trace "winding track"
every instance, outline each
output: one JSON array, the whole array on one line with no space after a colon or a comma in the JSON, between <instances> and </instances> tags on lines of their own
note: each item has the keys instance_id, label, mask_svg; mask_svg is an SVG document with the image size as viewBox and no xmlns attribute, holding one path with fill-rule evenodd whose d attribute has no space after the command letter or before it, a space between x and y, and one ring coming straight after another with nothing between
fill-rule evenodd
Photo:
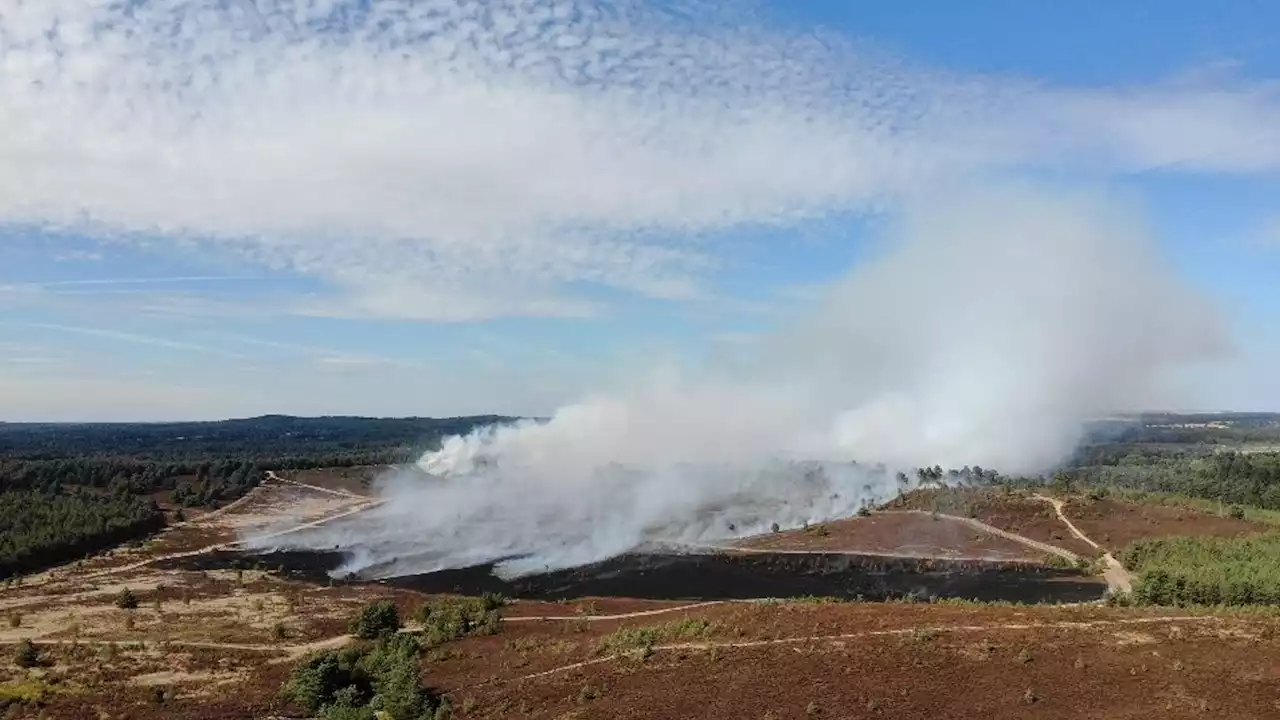
<instances>
[{"instance_id":1,"label":"winding track","mask_svg":"<svg viewBox=\"0 0 1280 720\"><path fill-rule=\"evenodd\" d=\"M1132 591L1133 578L1130 572L1108 551L1104 551L1103 559L1107 566L1103 573L1109 587L1113 592L1128 593ZM1064 501L1037 493L1034 497L1052 505L1058 518L1069 530L1074 536L1096 549L1102 550L1101 546L1081 531L1064 513Z\"/></svg>"},{"instance_id":2,"label":"winding track","mask_svg":"<svg viewBox=\"0 0 1280 720\"><path fill-rule=\"evenodd\" d=\"M673 643L648 647L653 652L666 651L750 648L807 643L832 643L872 637L905 636L919 632L940 633L961 633L1051 629L1083 629L1099 627L1137 625L1179 622L1221 622L1222 618L1211 616L1166 616L1162 617L1127 618L1112 620L1047 622L1043 623L1010 623L983 625L954 625L920 626L850 633L741 641L718 641ZM499 682L506 684L525 682L587 667L616 661L627 654L619 653L562 666L508 680L492 680L457 689L466 690Z\"/></svg>"}]
</instances>

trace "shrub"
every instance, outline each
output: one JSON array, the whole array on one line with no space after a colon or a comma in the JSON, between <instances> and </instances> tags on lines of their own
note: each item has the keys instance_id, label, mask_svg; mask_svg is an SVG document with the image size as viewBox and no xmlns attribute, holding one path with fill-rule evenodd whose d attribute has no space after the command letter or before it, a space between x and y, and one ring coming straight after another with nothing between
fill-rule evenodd
<instances>
[{"instance_id":1,"label":"shrub","mask_svg":"<svg viewBox=\"0 0 1280 720\"><path fill-rule=\"evenodd\" d=\"M24 639L18 643L15 649L14 660L15 665L21 668L32 668L40 665L40 660L38 648L28 639Z\"/></svg>"},{"instance_id":2,"label":"shrub","mask_svg":"<svg viewBox=\"0 0 1280 720\"><path fill-rule=\"evenodd\" d=\"M602 638L597 649L599 653L620 654L636 649L651 649L655 645L662 642L685 641L706 637L716 628L714 624L702 618L690 618L662 624L636 628L624 628Z\"/></svg>"},{"instance_id":3,"label":"shrub","mask_svg":"<svg viewBox=\"0 0 1280 720\"><path fill-rule=\"evenodd\" d=\"M125 586L116 597L115 604L118 608L129 610L136 609L139 605L139 601L135 593L130 589Z\"/></svg>"},{"instance_id":4,"label":"shrub","mask_svg":"<svg viewBox=\"0 0 1280 720\"><path fill-rule=\"evenodd\" d=\"M403 626L397 609L393 601L385 599L364 606L351 624L351 633L362 639L371 640L396 633Z\"/></svg>"},{"instance_id":5,"label":"shrub","mask_svg":"<svg viewBox=\"0 0 1280 720\"><path fill-rule=\"evenodd\" d=\"M1245 519L1245 512L1244 508L1238 505L1233 505L1228 509L1227 516L1232 519L1241 520Z\"/></svg>"},{"instance_id":6,"label":"shrub","mask_svg":"<svg viewBox=\"0 0 1280 720\"><path fill-rule=\"evenodd\" d=\"M21 613L16 611L9 614L8 622L11 628L17 628L21 626L23 617Z\"/></svg>"},{"instance_id":7,"label":"shrub","mask_svg":"<svg viewBox=\"0 0 1280 720\"><path fill-rule=\"evenodd\" d=\"M423 625L424 637L429 645L436 645L474 635L495 635L500 628L501 620L500 608L506 601L500 596L487 594L478 598L444 599L427 603L418 608L417 619Z\"/></svg>"},{"instance_id":8,"label":"shrub","mask_svg":"<svg viewBox=\"0 0 1280 720\"><path fill-rule=\"evenodd\" d=\"M376 717L394 718L398 720L430 720L435 717L440 703L437 697L421 685L419 662L420 644L410 635L394 634L384 636L371 646L319 653L297 665L281 691L281 695L310 714L320 714L327 720L369 720Z\"/></svg>"},{"instance_id":9,"label":"shrub","mask_svg":"<svg viewBox=\"0 0 1280 720\"><path fill-rule=\"evenodd\" d=\"M335 703L335 698L341 691L343 704L354 705L368 699L365 690L368 683L357 675L355 664L360 655L345 650L319 653L308 658L295 667L281 691L283 697L313 715L325 707Z\"/></svg>"}]
</instances>

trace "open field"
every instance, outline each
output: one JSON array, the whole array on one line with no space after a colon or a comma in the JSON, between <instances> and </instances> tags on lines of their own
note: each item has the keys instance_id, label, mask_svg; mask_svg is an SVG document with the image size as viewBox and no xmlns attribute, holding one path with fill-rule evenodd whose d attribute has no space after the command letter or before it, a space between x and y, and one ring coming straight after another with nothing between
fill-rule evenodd
<instances>
[{"instance_id":1,"label":"open field","mask_svg":"<svg viewBox=\"0 0 1280 720\"><path fill-rule=\"evenodd\" d=\"M970 526L951 518L919 513L882 513L819 524L804 528L750 538L734 544L738 547L760 550L800 550L863 553L888 553L929 557L942 557L1034 561L1043 560L1044 553L1017 542Z\"/></svg>"},{"instance_id":2,"label":"open field","mask_svg":"<svg viewBox=\"0 0 1280 720\"><path fill-rule=\"evenodd\" d=\"M950 583L958 596L980 596L1012 570L1042 582L1082 582L1100 591L1103 579L1041 566L1040 538L1076 538L1045 499L1021 498L1005 527L1047 509L1049 519L1023 524L1038 536L1012 540L943 514L891 512L767 536L706 557L618 559L608 566L526 579L554 600L518 599L507 604L497 634L461 638L426 648L420 661L425 684L448 698L454 718L920 718L953 717L1036 718L1268 718L1280 713L1280 620L1274 615L1121 608L1090 603L1063 605L838 602L826 600L761 601L763 595L829 595L897 576ZM357 642L347 634L349 619L367 602L390 597L405 618L437 592L485 590L482 570L380 583L333 583L323 573L237 552L238 533L286 533L371 506L357 473L275 474L235 505L176 526L145 543L37 575L0 590L0 640L6 653L0 673L0 717L138 720L308 717L282 699L278 691L294 664L311 653ZM1094 502L1095 522L1138 534L1149 525L1140 511ZM21 669L9 658L23 639L34 640L41 663ZM959 559L977 552L1002 561L982 564ZM670 588L661 599L645 599L645 587ZM708 602L718 585L741 590ZM126 587L137 608L119 607ZM1090 513L1082 513L1078 528L1088 534ZM565 585L574 573L593 582ZM1197 519L1193 528L1227 528Z\"/></svg>"},{"instance_id":3,"label":"open field","mask_svg":"<svg viewBox=\"0 0 1280 720\"><path fill-rule=\"evenodd\" d=\"M1230 537L1269 531L1271 527L1261 523L1221 516L1212 512L1183 506L1125 502L1108 498L1097 500L1076 497L1067 500L1063 510L1081 530L1105 548L1118 551L1138 539L1174 536L1201 536Z\"/></svg>"},{"instance_id":4,"label":"open field","mask_svg":"<svg viewBox=\"0 0 1280 720\"><path fill-rule=\"evenodd\" d=\"M1026 493L1014 493L988 488L946 488L915 490L888 503L886 507L893 510L917 510L973 518L992 526L1021 536L1060 547L1082 556L1091 557L1097 554L1097 550L1074 536L1057 518L1051 505Z\"/></svg>"}]
</instances>

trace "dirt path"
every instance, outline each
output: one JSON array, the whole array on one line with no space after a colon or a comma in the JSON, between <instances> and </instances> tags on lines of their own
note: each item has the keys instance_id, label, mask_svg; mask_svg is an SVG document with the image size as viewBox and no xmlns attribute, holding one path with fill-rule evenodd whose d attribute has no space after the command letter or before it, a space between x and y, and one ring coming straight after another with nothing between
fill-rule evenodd
<instances>
[{"instance_id":1,"label":"dirt path","mask_svg":"<svg viewBox=\"0 0 1280 720\"><path fill-rule=\"evenodd\" d=\"M923 559L938 559L983 562L992 561L991 556L967 556L956 554L947 555L923 553L788 549L751 548L728 545L709 545L707 546L691 546L695 549L762 554L853 554L877 557ZM1068 550L1001 529L972 518L918 510L880 511L884 514L907 514L928 515L964 524L977 530L1013 541L1044 554L1059 556L1074 564L1079 562L1079 556Z\"/></svg>"},{"instance_id":2,"label":"dirt path","mask_svg":"<svg viewBox=\"0 0 1280 720\"><path fill-rule=\"evenodd\" d=\"M1132 574L1108 551L1104 551L1103 559L1106 565L1103 575L1112 591L1126 594L1132 591ZM1103 550L1101 546L1082 532L1064 513L1065 501L1043 495L1037 494L1033 497L1052 505L1058 518L1075 537L1096 549Z\"/></svg>"},{"instance_id":3,"label":"dirt path","mask_svg":"<svg viewBox=\"0 0 1280 720\"><path fill-rule=\"evenodd\" d=\"M383 499L373 499L355 494L333 491L280 478L272 472L268 472L268 481L278 481L310 489L332 492L347 499L360 501L356 506L339 513L326 516L278 531L251 538L218 543L192 550L156 556L123 566L108 568L78 577L77 580L92 580L138 570L158 562L192 557L224 550L242 548L251 542L258 542L313 528L363 512L384 503ZM266 487L265 483L254 488L242 498L213 513L194 519L182 525L201 525L216 514L223 513L248 500L261 488ZM181 527L176 525L165 531Z\"/></svg>"},{"instance_id":4,"label":"dirt path","mask_svg":"<svg viewBox=\"0 0 1280 720\"><path fill-rule=\"evenodd\" d=\"M651 652L668 651L748 648L805 643L838 642L872 637L907 636L916 633L961 633L1053 629L1075 629L1177 622L1220 622L1222 618L1210 616L1172 616L1089 621L1066 621L1042 623L1013 623L986 625L956 625L922 626L830 635L791 637L760 640L691 642L650 646ZM618 660L624 653L578 662L500 682L518 683ZM454 692L491 684L495 681L486 682L459 688Z\"/></svg>"},{"instance_id":5,"label":"dirt path","mask_svg":"<svg viewBox=\"0 0 1280 720\"><path fill-rule=\"evenodd\" d=\"M273 471L266 471L267 478L274 481L342 497L364 500L369 500L368 496L362 495L339 489L331 488L308 484L282 477Z\"/></svg>"},{"instance_id":6,"label":"dirt path","mask_svg":"<svg viewBox=\"0 0 1280 720\"><path fill-rule=\"evenodd\" d=\"M936 513L937 517L965 524L975 529L1013 541L1043 553L1061 557L1073 563L1079 562L1079 556L1068 550L1001 529L973 518L940 513ZM904 511L887 511L891 512L897 512L934 515L935 513L919 510L906 510Z\"/></svg>"},{"instance_id":7,"label":"dirt path","mask_svg":"<svg viewBox=\"0 0 1280 720\"><path fill-rule=\"evenodd\" d=\"M645 617L703 608L724 604L729 601L710 601L672 607L610 615L585 615L503 617L503 623L518 622L571 621L585 621L590 622L629 619Z\"/></svg>"}]
</instances>

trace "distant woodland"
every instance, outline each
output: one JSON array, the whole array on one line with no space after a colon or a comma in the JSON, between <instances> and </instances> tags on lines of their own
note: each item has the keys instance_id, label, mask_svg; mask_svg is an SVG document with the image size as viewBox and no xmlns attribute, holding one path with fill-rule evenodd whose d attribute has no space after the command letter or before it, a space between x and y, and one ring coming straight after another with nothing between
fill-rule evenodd
<instances>
[{"instance_id":1,"label":"distant woodland","mask_svg":"<svg viewBox=\"0 0 1280 720\"><path fill-rule=\"evenodd\" d=\"M117 424L0 424L0 578L51 566L153 533L166 524L158 499L173 505L213 509L234 500L261 482L266 470L387 464L409 461L450 435L467 433L478 427L515 420L499 416L386 419L342 417L304 418L270 416L250 419L197 423Z\"/></svg>"}]
</instances>

